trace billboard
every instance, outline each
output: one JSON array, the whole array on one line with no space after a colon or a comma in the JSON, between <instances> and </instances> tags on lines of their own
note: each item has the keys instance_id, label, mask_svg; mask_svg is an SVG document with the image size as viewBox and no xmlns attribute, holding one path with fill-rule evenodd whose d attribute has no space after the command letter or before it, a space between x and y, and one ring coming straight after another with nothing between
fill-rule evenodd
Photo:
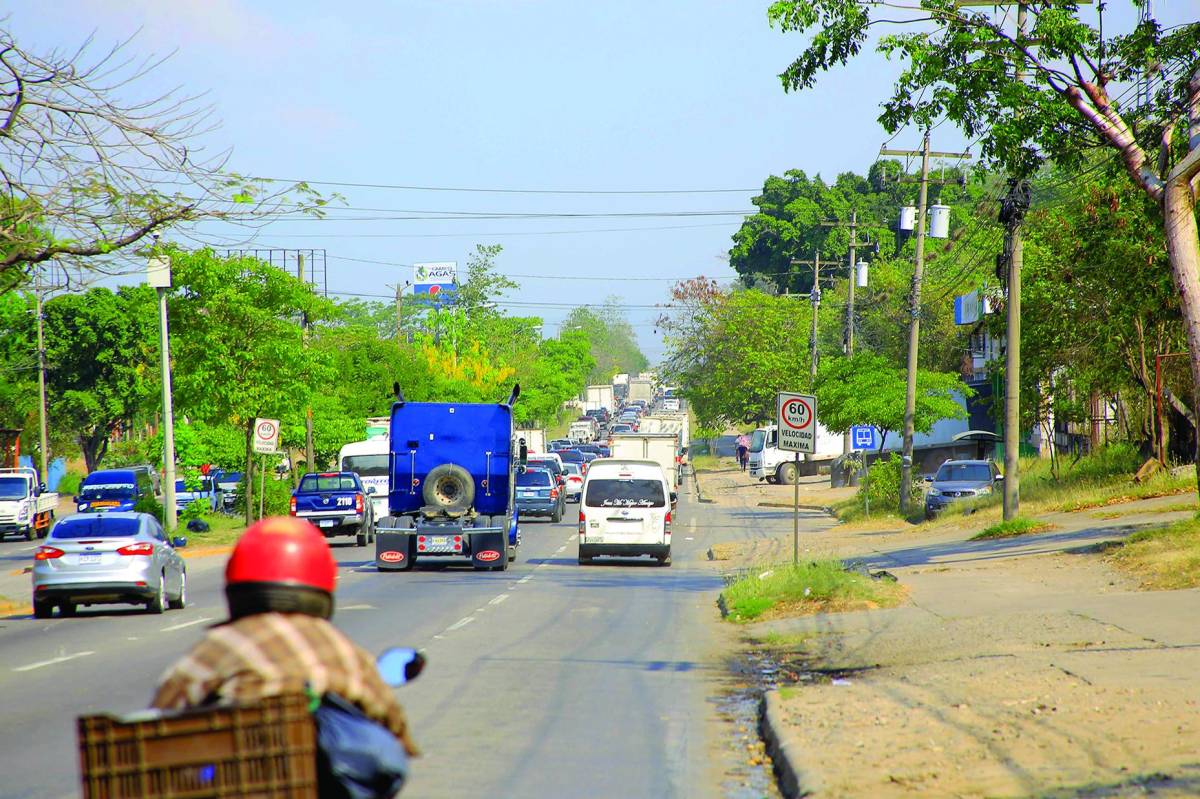
<instances>
[{"instance_id":1,"label":"billboard","mask_svg":"<svg viewBox=\"0 0 1200 799\"><path fill-rule=\"evenodd\" d=\"M440 305L452 303L457 289L457 262L426 262L413 264L413 291L416 296L427 295L427 299L433 304Z\"/></svg>"}]
</instances>

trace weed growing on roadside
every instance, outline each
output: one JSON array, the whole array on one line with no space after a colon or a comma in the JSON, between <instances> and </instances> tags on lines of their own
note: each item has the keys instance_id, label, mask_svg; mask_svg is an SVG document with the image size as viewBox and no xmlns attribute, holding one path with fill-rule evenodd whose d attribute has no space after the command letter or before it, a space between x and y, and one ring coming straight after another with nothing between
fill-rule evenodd
<instances>
[{"instance_id":1,"label":"weed growing on roadside","mask_svg":"<svg viewBox=\"0 0 1200 799\"><path fill-rule=\"evenodd\" d=\"M736 622L752 621L770 613L801 615L811 613L875 607L888 607L899 603L905 589L894 583L874 580L862 574L847 572L840 561L831 559L794 566L787 564L756 568L729 584L722 593L730 620Z\"/></svg>"},{"instance_id":2,"label":"weed growing on roadside","mask_svg":"<svg viewBox=\"0 0 1200 799\"><path fill-rule=\"evenodd\" d=\"M1057 529L1055 525L1026 517L1018 517L991 525L973 536L969 540L983 540L1007 538L1036 533Z\"/></svg>"}]
</instances>

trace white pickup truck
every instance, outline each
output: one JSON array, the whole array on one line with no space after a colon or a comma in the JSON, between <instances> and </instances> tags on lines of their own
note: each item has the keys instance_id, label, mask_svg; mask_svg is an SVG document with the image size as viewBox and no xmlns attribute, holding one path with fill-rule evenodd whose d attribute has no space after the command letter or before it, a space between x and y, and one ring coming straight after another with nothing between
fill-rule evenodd
<instances>
[{"instance_id":1,"label":"white pickup truck","mask_svg":"<svg viewBox=\"0 0 1200 799\"><path fill-rule=\"evenodd\" d=\"M53 521L59 498L57 493L47 492L44 485L40 483L36 470L28 467L0 469L0 538L13 534L24 535L27 540L46 536Z\"/></svg>"}]
</instances>

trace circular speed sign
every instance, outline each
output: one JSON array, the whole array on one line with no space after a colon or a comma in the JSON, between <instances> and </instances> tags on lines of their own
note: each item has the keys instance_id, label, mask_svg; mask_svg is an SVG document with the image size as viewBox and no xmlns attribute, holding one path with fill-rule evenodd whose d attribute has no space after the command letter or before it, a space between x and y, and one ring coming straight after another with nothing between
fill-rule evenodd
<instances>
[{"instance_id":1,"label":"circular speed sign","mask_svg":"<svg viewBox=\"0 0 1200 799\"><path fill-rule=\"evenodd\" d=\"M790 428L803 431L811 425L813 417L812 409L806 401L797 397L791 397L784 401L781 407L781 417L784 423Z\"/></svg>"},{"instance_id":2,"label":"circular speed sign","mask_svg":"<svg viewBox=\"0 0 1200 799\"><path fill-rule=\"evenodd\" d=\"M276 427L272 420L261 420L256 429L256 434L259 439L263 441L273 441L277 433Z\"/></svg>"}]
</instances>

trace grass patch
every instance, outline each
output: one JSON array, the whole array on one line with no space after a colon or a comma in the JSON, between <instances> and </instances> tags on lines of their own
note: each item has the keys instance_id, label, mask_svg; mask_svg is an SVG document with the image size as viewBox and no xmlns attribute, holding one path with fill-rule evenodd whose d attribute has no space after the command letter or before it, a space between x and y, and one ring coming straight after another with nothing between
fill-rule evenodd
<instances>
[{"instance_id":1,"label":"grass patch","mask_svg":"<svg viewBox=\"0 0 1200 799\"><path fill-rule=\"evenodd\" d=\"M193 548L230 545L236 543L246 528L243 517L220 514L213 514L202 517L210 526L210 531L199 533L192 532L186 529L185 523L181 523L175 534L184 536L188 538L188 547Z\"/></svg>"},{"instance_id":2,"label":"grass patch","mask_svg":"<svg viewBox=\"0 0 1200 799\"><path fill-rule=\"evenodd\" d=\"M991 525L973 536L969 540L984 540L1008 538L1049 531L1053 529L1057 529L1055 525L1026 517L1017 517L1010 520Z\"/></svg>"},{"instance_id":3,"label":"grass patch","mask_svg":"<svg viewBox=\"0 0 1200 799\"><path fill-rule=\"evenodd\" d=\"M781 699L786 701L792 699L800 694L800 689L795 686L782 686L777 689Z\"/></svg>"},{"instance_id":4,"label":"grass patch","mask_svg":"<svg viewBox=\"0 0 1200 799\"><path fill-rule=\"evenodd\" d=\"M689 456L689 462L695 472L710 472L726 470L731 470L737 467L735 459L726 457L721 457L714 455L703 454L699 455Z\"/></svg>"},{"instance_id":5,"label":"grass patch","mask_svg":"<svg viewBox=\"0 0 1200 799\"><path fill-rule=\"evenodd\" d=\"M1162 528L1138 532L1129 537L1120 548L1108 555L1106 559L1120 569L1137 577L1146 589L1182 589L1200 586L1200 519L1192 518Z\"/></svg>"},{"instance_id":6,"label":"grass patch","mask_svg":"<svg viewBox=\"0 0 1200 799\"><path fill-rule=\"evenodd\" d=\"M904 596L904 589L895 583L874 580L869 577L845 571L840 561L831 559L795 566L784 564L757 568L728 585L723 592L729 620L740 623L766 618L824 612L895 606Z\"/></svg>"},{"instance_id":7,"label":"grass patch","mask_svg":"<svg viewBox=\"0 0 1200 799\"><path fill-rule=\"evenodd\" d=\"M773 630L767 632L763 637L754 639L756 643L764 648L793 650L802 647L813 638L813 634L808 632L796 633L782 633Z\"/></svg>"}]
</instances>

